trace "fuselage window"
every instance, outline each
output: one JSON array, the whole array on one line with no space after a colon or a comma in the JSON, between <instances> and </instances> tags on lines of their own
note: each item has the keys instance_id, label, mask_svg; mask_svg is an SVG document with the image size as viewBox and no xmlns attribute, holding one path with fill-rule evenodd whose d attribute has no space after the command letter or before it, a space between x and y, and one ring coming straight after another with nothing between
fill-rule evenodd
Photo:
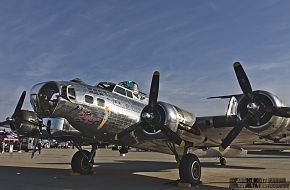
<instances>
[{"instance_id":1,"label":"fuselage window","mask_svg":"<svg viewBox=\"0 0 290 190\"><path fill-rule=\"evenodd\" d=\"M68 98L72 100L75 100L76 98L76 96L74 88L69 87L68 90Z\"/></svg>"},{"instance_id":2,"label":"fuselage window","mask_svg":"<svg viewBox=\"0 0 290 190\"><path fill-rule=\"evenodd\" d=\"M92 96L86 95L85 96L85 102L91 104L93 104L94 100Z\"/></svg>"},{"instance_id":3,"label":"fuselage window","mask_svg":"<svg viewBox=\"0 0 290 190\"><path fill-rule=\"evenodd\" d=\"M97 98L97 105L103 107L105 106L105 101L103 99Z\"/></svg>"},{"instance_id":4,"label":"fuselage window","mask_svg":"<svg viewBox=\"0 0 290 190\"><path fill-rule=\"evenodd\" d=\"M114 91L125 96L126 96L126 92L125 89L122 88L118 86L116 86Z\"/></svg>"},{"instance_id":5,"label":"fuselage window","mask_svg":"<svg viewBox=\"0 0 290 190\"><path fill-rule=\"evenodd\" d=\"M127 97L133 98L132 92L127 90L126 89Z\"/></svg>"}]
</instances>

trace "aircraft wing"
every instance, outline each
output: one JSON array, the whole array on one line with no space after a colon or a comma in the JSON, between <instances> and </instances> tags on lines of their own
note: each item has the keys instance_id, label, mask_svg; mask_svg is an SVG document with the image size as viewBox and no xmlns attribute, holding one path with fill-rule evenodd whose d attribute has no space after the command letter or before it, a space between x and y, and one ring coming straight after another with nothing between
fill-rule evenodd
<instances>
[{"instance_id":1,"label":"aircraft wing","mask_svg":"<svg viewBox=\"0 0 290 190\"><path fill-rule=\"evenodd\" d=\"M274 142L278 141L290 135L290 130L288 125L290 116L290 108L284 106L278 97L266 91L253 91L247 75L239 62L235 62L233 66L243 94L224 96L210 97L213 98L230 98L234 96L239 101L232 105L235 109L231 109L231 114L219 116L201 117L196 117L191 113L171 104L157 101L159 88L159 72L154 72L150 88L149 99L148 105L144 108L141 114L141 123L146 123L155 131L161 130L168 140L180 146L220 146L221 152L231 145L240 145L251 144L254 142L263 142L267 140ZM123 136L142 127L142 125L136 124L128 128L118 135Z\"/></svg>"}]
</instances>

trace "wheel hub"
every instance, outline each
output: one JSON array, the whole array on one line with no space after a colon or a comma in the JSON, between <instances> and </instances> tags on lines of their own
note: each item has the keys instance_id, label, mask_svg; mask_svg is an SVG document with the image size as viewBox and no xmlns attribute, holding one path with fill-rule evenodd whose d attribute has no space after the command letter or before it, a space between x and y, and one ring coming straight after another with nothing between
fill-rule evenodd
<instances>
[{"instance_id":1,"label":"wheel hub","mask_svg":"<svg viewBox=\"0 0 290 190\"><path fill-rule=\"evenodd\" d=\"M196 160L192 165L191 171L192 169L192 174L193 178L198 179L200 175L200 168L199 170L200 166L199 164Z\"/></svg>"}]
</instances>

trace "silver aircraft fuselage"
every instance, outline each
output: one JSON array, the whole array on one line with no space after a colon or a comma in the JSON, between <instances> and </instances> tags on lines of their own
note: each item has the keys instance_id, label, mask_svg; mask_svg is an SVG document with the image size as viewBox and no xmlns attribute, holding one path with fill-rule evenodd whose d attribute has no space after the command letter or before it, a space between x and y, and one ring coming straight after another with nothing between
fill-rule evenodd
<instances>
[{"instance_id":1,"label":"silver aircraft fuselage","mask_svg":"<svg viewBox=\"0 0 290 190\"><path fill-rule=\"evenodd\" d=\"M34 86L31 90L30 99L31 97L31 103L35 111L41 118L48 117L64 118L76 129L88 136L95 138L99 138L103 140L112 140L112 137L124 129L140 120L140 114L142 110L148 103L148 98L140 94L135 94L130 90L118 85L115 86L114 89L108 90L95 86L91 86L75 82L57 81L53 81L51 82L41 83ZM126 94L118 93L116 88L122 89ZM130 93L132 96L129 97Z\"/></svg>"}]
</instances>

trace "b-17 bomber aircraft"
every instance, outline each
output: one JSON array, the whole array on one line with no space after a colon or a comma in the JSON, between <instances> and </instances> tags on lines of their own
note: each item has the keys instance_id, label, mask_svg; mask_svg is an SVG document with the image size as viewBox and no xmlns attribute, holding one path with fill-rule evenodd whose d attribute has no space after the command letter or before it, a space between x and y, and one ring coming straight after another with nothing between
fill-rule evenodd
<instances>
[{"instance_id":1,"label":"b-17 bomber aircraft","mask_svg":"<svg viewBox=\"0 0 290 190\"><path fill-rule=\"evenodd\" d=\"M149 96L139 91L138 85L130 80L116 84L108 82L101 82L95 86L88 85L79 79L68 81L51 81L38 84L32 87L30 94L30 101L34 111L21 110L25 97L25 90L22 94L13 115L1 124L8 124L19 135L39 138L46 137L73 141L78 150L71 159L71 166L73 171L83 174L88 174L92 172L97 145L101 142L111 143L121 146L120 153L128 153L128 147L132 147L174 155L179 164L179 170L180 180L186 183L199 184L201 176L201 164L194 152L200 149L209 149L218 146L220 155L230 149L238 150L255 144L260 145L262 150L264 143L284 142L290 140L290 127L289 123L290 113L290 108L286 107L278 97L267 91L253 91L247 76L240 63L236 62L233 67L243 94L212 97L210 98L230 98L227 115L201 117L197 117L193 114L169 103L158 101L159 83L160 72L155 71L152 78ZM90 152L81 148L86 143L93 147Z\"/></svg>"}]
</instances>

